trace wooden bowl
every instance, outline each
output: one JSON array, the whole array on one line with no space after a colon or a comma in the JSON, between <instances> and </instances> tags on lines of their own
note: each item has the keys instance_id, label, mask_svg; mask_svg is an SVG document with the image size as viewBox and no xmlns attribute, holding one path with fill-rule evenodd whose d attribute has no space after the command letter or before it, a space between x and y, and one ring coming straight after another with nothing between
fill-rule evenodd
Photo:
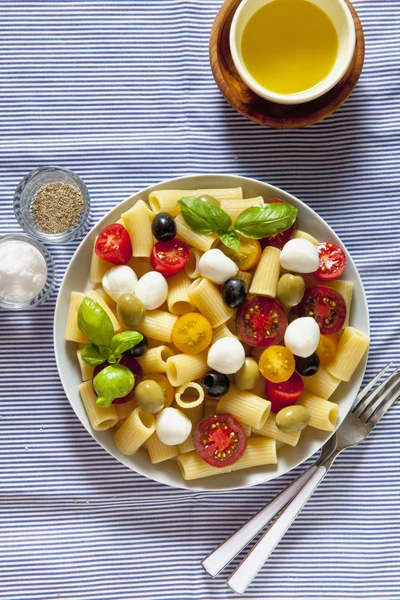
<instances>
[{"instance_id":1,"label":"wooden bowl","mask_svg":"<svg viewBox=\"0 0 400 600\"><path fill-rule=\"evenodd\" d=\"M260 97L251 90L242 80L236 70L230 52L229 36L232 19L241 0L225 0L216 17L212 29L210 39L210 59L212 71L217 84L227 101L239 112L249 119L261 125L281 129L291 129L303 127L319 122L332 114L342 105L352 92L360 76L364 62L365 48L365 43L362 25L357 13L350 1L345 0L352 13L356 31L356 45L353 60L347 72L334 88L322 96L310 102L291 106L271 102Z\"/></svg>"}]
</instances>

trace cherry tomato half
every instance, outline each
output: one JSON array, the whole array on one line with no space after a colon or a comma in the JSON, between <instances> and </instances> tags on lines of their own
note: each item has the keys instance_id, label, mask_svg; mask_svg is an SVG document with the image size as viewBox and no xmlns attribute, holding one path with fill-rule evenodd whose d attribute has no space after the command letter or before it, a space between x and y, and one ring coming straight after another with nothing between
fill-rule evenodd
<instances>
[{"instance_id":1,"label":"cherry tomato half","mask_svg":"<svg viewBox=\"0 0 400 600\"><path fill-rule=\"evenodd\" d=\"M319 359L321 367L330 363L334 358L336 354L339 341L339 333L328 335L321 335L318 347L316 353Z\"/></svg>"},{"instance_id":2,"label":"cherry tomato half","mask_svg":"<svg viewBox=\"0 0 400 600\"><path fill-rule=\"evenodd\" d=\"M142 369L140 365L135 358L124 355L121 359L120 362L121 365L127 367L133 374L135 378L134 386L130 393L123 397L114 399L112 403L115 404L123 404L133 399L134 395L134 391L136 387L140 382L143 378L143 374ZM106 362L102 364L95 367L93 375L93 381L97 374L110 364Z\"/></svg>"},{"instance_id":3,"label":"cherry tomato half","mask_svg":"<svg viewBox=\"0 0 400 600\"><path fill-rule=\"evenodd\" d=\"M202 315L198 313L187 313L177 319L172 331L172 342L180 351L186 354L197 354L207 348L211 341L213 333L211 325L207 319Z\"/></svg>"},{"instance_id":4,"label":"cherry tomato half","mask_svg":"<svg viewBox=\"0 0 400 600\"><path fill-rule=\"evenodd\" d=\"M274 344L278 344L282 340L287 327L287 318L284 310L281 304L277 301L271 298L260 296L255 296L247 301L238 309L236 318L237 330L239 336L243 341L252 346L266 348Z\"/></svg>"},{"instance_id":5,"label":"cherry tomato half","mask_svg":"<svg viewBox=\"0 0 400 600\"><path fill-rule=\"evenodd\" d=\"M331 281L340 277L344 272L346 265L346 257L342 249L336 245L329 242L317 244L320 265L318 270L314 274L315 278L321 281Z\"/></svg>"},{"instance_id":6,"label":"cherry tomato half","mask_svg":"<svg viewBox=\"0 0 400 600\"><path fill-rule=\"evenodd\" d=\"M128 263L132 256L132 244L127 230L121 224L112 224L103 229L96 240L95 247L95 252L97 256L115 265L124 265Z\"/></svg>"},{"instance_id":7,"label":"cherry tomato half","mask_svg":"<svg viewBox=\"0 0 400 600\"><path fill-rule=\"evenodd\" d=\"M240 237L241 245L237 251L228 247L221 243L218 247L230 258L237 264L239 270L244 271L250 270L258 264L262 252L260 242L255 239Z\"/></svg>"},{"instance_id":8,"label":"cherry tomato half","mask_svg":"<svg viewBox=\"0 0 400 600\"><path fill-rule=\"evenodd\" d=\"M343 326L346 316L346 306L343 297L336 291L326 286L320 285L307 288L304 296L301 302L298 306L298 313L300 317L313 317L319 325L322 334L333 334L338 332Z\"/></svg>"},{"instance_id":9,"label":"cherry tomato half","mask_svg":"<svg viewBox=\"0 0 400 600\"><path fill-rule=\"evenodd\" d=\"M154 270L160 273L167 278L179 273L186 265L189 259L189 251L187 246L179 240L175 239L168 242L158 242L153 248L151 256L151 263Z\"/></svg>"},{"instance_id":10,"label":"cherry tomato half","mask_svg":"<svg viewBox=\"0 0 400 600\"><path fill-rule=\"evenodd\" d=\"M262 249L268 246L272 246L277 248L281 250L284 246L291 238L294 232L295 228L295 223L289 229L283 232L261 239L260 241ZM281 199L276 198L268 200L268 204L279 203L286 203Z\"/></svg>"},{"instance_id":11,"label":"cherry tomato half","mask_svg":"<svg viewBox=\"0 0 400 600\"><path fill-rule=\"evenodd\" d=\"M246 434L242 426L232 415L225 413L221 413L212 415L199 423L194 433L194 443L195 449L198 454L204 461L213 466L219 468L224 468L236 462L242 455L247 446L247 439Z\"/></svg>"},{"instance_id":12,"label":"cherry tomato half","mask_svg":"<svg viewBox=\"0 0 400 600\"><path fill-rule=\"evenodd\" d=\"M273 345L269 347L261 354L259 362L259 369L262 374L267 380L278 384L286 381L293 375L295 368L295 361L294 356L290 350L287 347L278 345Z\"/></svg>"},{"instance_id":13,"label":"cherry tomato half","mask_svg":"<svg viewBox=\"0 0 400 600\"><path fill-rule=\"evenodd\" d=\"M270 381L266 380L266 397L272 404L271 409L273 413L277 413L282 409L295 403L299 398L304 390L304 383L300 375L295 371L287 381L279 383L274 383Z\"/></svg>"}]
</instances>

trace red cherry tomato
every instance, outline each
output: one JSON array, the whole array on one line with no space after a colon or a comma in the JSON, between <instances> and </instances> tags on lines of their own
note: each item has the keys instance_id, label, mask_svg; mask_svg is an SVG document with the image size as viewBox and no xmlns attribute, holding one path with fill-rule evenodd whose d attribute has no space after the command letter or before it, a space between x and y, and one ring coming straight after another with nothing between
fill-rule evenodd
<instances>
[{"instance_id":1,"label":"red cherry tomato","mask_svg":"<svg viewBox=\"0 0 400 600\"><path fill-rule=\"evenodd\" d=\"M321 281L331 281L340 277L344 272L346 265L346 257L342 249L336 245L329 242L317 244L320 265L318 270L314 274L315 278Z\"/></svg>"},{"instance_id":2,"label":"red cherry tomato","mask_svg":"<svg viewBox=\"0 0 400 600\"><path fill-rule=\"evenodd\" d=\"M247 439L246 434L242 426L232 415L225 413L221 413L212 415L199 423L194 433L194 443L195 449L198 454L204 461L213 466L219 468L224 468L236 462L242 455L247 446Z\"/></svg>"},{"instance_id":3,"label":"red cherry tomato","mask_svg":"<svg viewBox=\"0 0 400 600\"><path fill-rule=\"evenodd\" d=\"M135 358L124 355L121 359L120 364L128 368L133 374L135 378L134 386L130 393L123 397L114 399L112 404L122 404L127 402L133 399L134 395L134 391L139 382L143 379L143 374L142 369L140 365ZM93 375L93 381L97 374L110 364L106 362L102 364L95 367Z\"/></svg>"},{"instance_id":4,"label":"red cherry tomato","mask_svg":"<svg viewBox=\"0 0 400 600\"><path fill-rule=\"evenodd\" d=\"M289 229L283 232L261 239L260 242L263 249L268 246L272 246L277 248L281 250L284 246L291 238L294 232L295 228L295 223ZM268 203L286 203L281 199L276 198L268 200Z\"/></svg>"},{"instance_id":5,"label":"red cherry tomato","mask_svg":"<svg viewBox=\"0 0 400 600\"><path fill-rule=\"evenodd\" d=\"M336 291L326 286L318 285L306 289L305 294L301 302L298 306L298 313L300 317L313 317L319 325L322 334L333 334L338 332L343 326L346 316L346 305L342 296Z\"/></svg>"},{"instance_id":6,"label":"red cherry tomato","mask_svg":"<svg viewBox=\"0 0 400 600\"><path fill-rule=\"evenodd\" d=\"M176 239L174 239L168 242L158 242L153 248L151 256L151 263L155 271L159 272L166 278L173 276L183 270L189 259L189 254L188 247L182 242Z\"/></svg>"},{"instance_id":7,"label":"red cherry tomato","mask_svg":"<svg viewBox=\"0 0 400 600\"><path fill-rule=\"evenodd\" d=\"M252 346L266 348L272 345L278 344L282 340L287 327L287 318L283 307L279 302L271 298L260 296L256 296L245 302L238 310L236 318L238 335L243 341Z\"/></svg>"},{"instance_id":8,"label":"red cherry tomato","mask_svg":"<svg viewBox=\"0 0 400 600\"><path fill-rule=\"evenodd\" d=\"M295 371L292 376L286 381L281 383L273 383L267 380L266 383L266 396L272 405L271 409L273 413L277 413L284 407L294 404L299 398L304 390L304 384L300 375Z\"/></svg>"},{"instance_id":9,"label":"red cherry tomato","mask_svg":"<svg viewBox=\"0 0 400 600\"><path fill-rule=\"evenodd\" d=\"M115 265L124 265L128 263L132 256L132 244L128 233L122 225L118 224L112 224L103 229L96 240L95 249L96 255L105 260Z\"/></svg>"}]
</instances>

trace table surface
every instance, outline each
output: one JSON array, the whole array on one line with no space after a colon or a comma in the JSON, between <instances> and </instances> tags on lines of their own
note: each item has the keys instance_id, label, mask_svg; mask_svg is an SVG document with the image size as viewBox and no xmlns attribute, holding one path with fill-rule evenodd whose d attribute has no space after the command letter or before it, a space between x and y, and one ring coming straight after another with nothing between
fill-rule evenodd
<instances>
[{"instance_id":1,"label":"table surface","mask_svg":"<svg viewBox=\"0 0 400 600\"><path fill-rule=\"evenodd\" d=\"M347 103L327 121L299 131L264 130L233 111L214 84L208 60L208 37L221 0L37 1L2 1L0 9L0 233L19 232L12 210L13 191L25 173L41 165L56 164L73 169L87 182L93 202L92 223L129 194L166 178L195 173L237 174L257 178L284 188L309 204L334 228L352 254L363 278L370 308L372 341L367 377L390 360L400 362L399 276L400 176L400 0L355 0L366 33L366 62L359 84ZM164 487L128 470L103 451L81 426L64 395L55 364L51 337L56 293L46 305L25 313L0 314L0 503L0 598L8 600L204 599L233 598L224 585L225 575L211 581L199 567L202 558L294 478L302 469L257 488L228 493L191 493ZM249 590L248 598L398 599L400 583L400 404L389 412L366 442L342 455ZM78 243L51 247L56 263L58 284Z\"/></svg>"}]
</instances>

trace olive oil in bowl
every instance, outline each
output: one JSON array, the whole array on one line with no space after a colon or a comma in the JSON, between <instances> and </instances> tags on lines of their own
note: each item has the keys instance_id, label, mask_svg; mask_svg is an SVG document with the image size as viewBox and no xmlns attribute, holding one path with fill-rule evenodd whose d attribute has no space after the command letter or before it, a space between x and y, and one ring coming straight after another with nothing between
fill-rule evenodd
<instances>
[{"instance_id":1,"label":"olive oil in bowl","mask_svg":"<svg viewBox=\"0 0 400 600\"><path fill-rule=\"evenodd\" d=\"M328 76L334 66L338 51L338 36L333 22L323 10L308 0L273 0L260 8L249 20L244 28L241 43L241 53L244 64L248 72L260 86L277 94L296 94L314 87Z\"/></svg>"}]
</instances>

